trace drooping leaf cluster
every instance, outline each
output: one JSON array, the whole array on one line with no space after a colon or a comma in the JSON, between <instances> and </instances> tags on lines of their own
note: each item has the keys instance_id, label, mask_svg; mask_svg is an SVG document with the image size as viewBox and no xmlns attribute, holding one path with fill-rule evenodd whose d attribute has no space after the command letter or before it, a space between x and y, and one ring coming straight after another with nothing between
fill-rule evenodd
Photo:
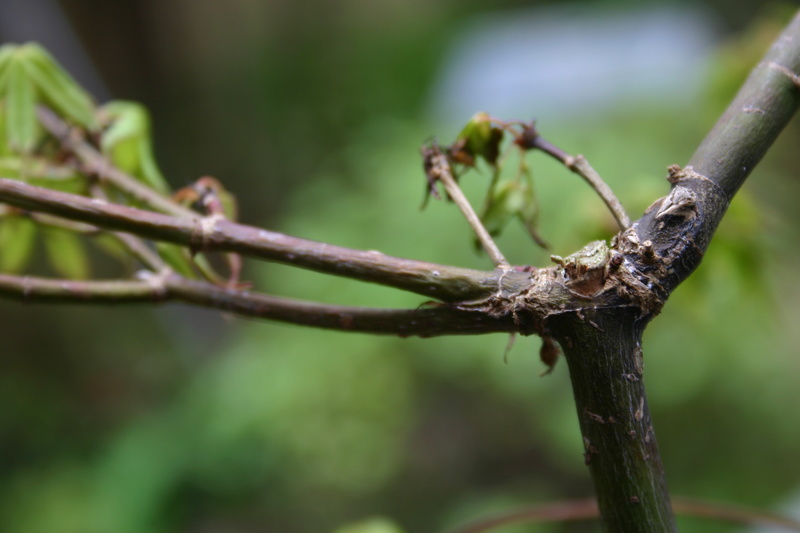
<instances>
[{"instance_id":1,"label":"drooping leaf cluster","mask_svg":"<svg viewBox=\"0 0 800 533\"><path fill-rule=\"evenodd\" d=\"M455 141L444 149L456 180L469 170L478 168L482 163L488 167L491 175L479 215L482 223L492 236L499 236L512 220L518 220L537 244L544 248L549 247L538 231L539 206L535 192L532 174L524 158L525 152L533 148L526 141L531 134L536 135L533 124L516 121L504 122L494 118L482 111L474 115L457 136ZM514 141L503 150L503 139L510 136ZM516 167L508 163L515 152L517 157ZM438 197L435 187L431 186L429 192ZM511 176L504 176L508 167L512 167L509 172ZM481 248L476 240L476 248Z\"/></svg>"}]
</instances>

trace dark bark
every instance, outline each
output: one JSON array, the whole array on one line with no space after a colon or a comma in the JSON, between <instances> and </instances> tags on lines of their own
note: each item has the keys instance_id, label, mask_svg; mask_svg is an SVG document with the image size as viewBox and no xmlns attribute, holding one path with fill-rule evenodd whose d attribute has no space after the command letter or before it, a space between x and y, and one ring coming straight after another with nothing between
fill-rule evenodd
<instances>
[{"instance_id":1,"label":"dark bark","mask_svg":"<svg viewBox=\"0 0 800 533\"><path fill-rule=\"evenodd\" d=\"M605 526L610 531L676 531L668 490L647 403L643 378L643 360L641 344L644 321L636 308L624 307L565 314L550 320L551 330L561 341L568 365L584 444L584 460L593 478Z\"/></svg>"}]
</instances>

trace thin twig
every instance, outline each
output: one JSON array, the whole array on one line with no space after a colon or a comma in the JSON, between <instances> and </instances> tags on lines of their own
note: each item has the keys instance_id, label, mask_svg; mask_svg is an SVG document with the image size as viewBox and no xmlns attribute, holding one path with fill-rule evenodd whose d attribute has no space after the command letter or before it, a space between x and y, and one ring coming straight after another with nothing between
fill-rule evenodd
<instances>
[{"instance_id":1,"label":"thin twig","mask_svg":"<svg viewBox=\"0 0 800 533\"><path fill-rule=\"evenodd\" d=\"M155 272L164 270L167 266L161 257L147 246L142 239L128 233L120 232L109 232L114 237L131 252L131 254L145 266ZM90 192L93 197L102 201L108 201L107 196L101 187L97 184L93 184L90 188Z\"/></svg>"},{"instance_id":2,"label":"thin twig","mask_svg":"<svg viewBox=\"0 0 800 533\"><path fill-rule=\"evenodd\" d=\"M38 224L66 230L76 233L86 235L95 235L101 231L97 226L74 221L51 215L44 213L33 213L31 212L26 215Z\"/></svg>"},{"instance_id":3,"label":"thin twig","mask_svg":"<svg viewBox=\"0 0 800 533\"><path fill-rule=\"evenodd\" d=\"M147 268L155 272L161 271L168 267L159 255L152 250L140 239L130 234L122 232L110 232L109 234L121 242L131 253L139 261Z\"/></svg>"},{"instance_id":4,"label":"thin twig","mask_svg":"<svg viewBox=\"0 0 800 533\"><path fill-rule=\"evenodd\" d=\"M141 237L183 245L195 251L225 251L306 268L320 272L382 284L450 302L481 299L496 293L500 287L511 292L520 290L529 283L528 274L511 271L486 272L388 256L376 251L361 251L298 238L213 217L206 217L199 220L180 218L33 186L12 179L0 179L0 201L28 210L45 212L96 225L108 230L116 230L135 234Z\"/></svg>"},{"instance_id":5,"label":"thin twig","mask_svg":"<svg viewBox=\"0 0 800 533\"><path fill-rule=\"evenodd\" d=\"M611 189L586 159L583 155L571 156L548 141L537 135L532 141L531 147L541 150L562 163L570 170L583 178L601 198L607 206L620 227L623 231L631 226L631 221L624 208Z\"/></svg>"},{"instance_id":6,"label":"thin twig","mask_svg":"<svg viewBox=\"0 0 800 533\"><path fill-rule=\"evenodd\" d=\"M444 186L447 193L460 210L480 242L482 246L496 267L504 268L509 266L508 262L500 251L469 202L461 190L452 174L447 158L437 146L423 149L426 159L426 169L430 178L440 181Z\"/></svg>"},{"instance_id":7,"label":"thin twig","mask_svg":"<svg viewBox=\"0 0 800 533\"><path fill-rule=\"evenodd\" d=\"M80 281L0 274L0 295L28 302L99 304L159 303L171 301L182 302L232 313L240 316L269 319L294 324L344 331L394 335L427 337L443 335L472 334L514 331L516 326L510 317L493 318L484 313L443 305L414 309L382 309L321 304L220 287L209 282L191 280L166 270L137 280Z\"/></svg>"},{"instance_id":8,"label":"thin twig","mask_svg":"<svg viewBox=\"0 0 800 533\"><path fill-rule=\"evenodd\" d=\"M580 521L600 518L595 499L588 499L554 503L515 510L476 520L450 531L449 533L484 533L500 527L514 524ZM800 522L772 514L718 503L681 498L673 498L672 505L675 512L682 515L713 519L730 523L767 526L785 529L791 531L800 532Z\"/></svg>"},{"instance_id":9,"label":"thin twig","mask_svg":"<svg viewBox=\"0 0 800 533\"><path fill-rule=\"evenodd\" d=\"M121 171L86 141L80 131L72 128L48 108L40 106L37 111L38 118L43 127L57 139L67 151L75 154L84 166L85 171L97 175L101 180L105 180L136 199L145 203L154 209L175 216L189 218L200 218L201 215L174 202L133 177Z\"/></svg>"}]
</instances>

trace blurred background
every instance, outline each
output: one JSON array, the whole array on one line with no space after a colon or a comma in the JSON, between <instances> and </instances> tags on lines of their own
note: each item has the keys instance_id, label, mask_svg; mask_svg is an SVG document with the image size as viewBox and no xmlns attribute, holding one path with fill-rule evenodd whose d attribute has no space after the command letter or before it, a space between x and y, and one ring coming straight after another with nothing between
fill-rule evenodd
<instances>
[{"instance_id":1,"label":"blurred background","mask_svg":"<svg viewBox=\"0 0 800 533\"><path fill-rule=\"evenodd\" d=\"M0 0L0 39L5 42L41 41L101 102L112 98L142 101L151 110L158 161L174 189L211 173L239 197L242 221L314 240L423 260L487 269L491 263L474 251L468 230L453 206L436 201L420 212L424 186L418 147L433 135L448 144L477 110L507 119L536 117L542 135L571 153L583 153L613 187L634 218L667 189L666 166L685 163L794 8L755 0L684 2L593 2L365 0L170 0ZM329 332L237 319L181 306L98 308L0 303L0 530L16 533L187 532L436 532L497 510L592 495L565 364L543 379L537 339L519 338L504 362L507 337L398 339ZM677 495L800 513L800 423L794 409L800 402L800 276L797 271L800 121L794 121L737 197L699 271L679 289L646 333L644 346L650 403L671 491ZM562 256L592 239L612 236L613 221L586 185L539 153L529 155L541 211L540 232ZM250 260L244 276L269 293L351 305L415 307L420 297ZM498 243L514 264L546 265L549 253L537 248L519 227L510 226ZM506 533L597 531L597 523L507 527ZM477 203L490 175L485 169L464 176L464 188ZM681 517L683 531L754 531ZM370 516L386 519L358 529Z\"/></svg>"}]
</instances>

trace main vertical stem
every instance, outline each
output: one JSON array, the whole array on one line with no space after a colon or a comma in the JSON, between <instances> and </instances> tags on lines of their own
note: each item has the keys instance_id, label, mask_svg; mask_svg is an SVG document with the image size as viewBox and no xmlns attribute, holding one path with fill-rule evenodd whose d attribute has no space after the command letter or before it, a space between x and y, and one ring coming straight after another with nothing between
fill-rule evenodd
<instances>
[{"instance_id":1,"label":"main vertical stem","mask_svg":"<svg viewBox=\"0 0 800 533\"><path fill-rule=\"evenodd\" d=\"M553 319L549 325L562 346L568 363L585 451L584 456L595 486L600 511L607 531L616 533L653 531L673 533L677 530L644 389L641 339L644 326L635 309L616 308L610 309L587 310L581 315L569 313Z\"/></svg>"}]
</instances>

